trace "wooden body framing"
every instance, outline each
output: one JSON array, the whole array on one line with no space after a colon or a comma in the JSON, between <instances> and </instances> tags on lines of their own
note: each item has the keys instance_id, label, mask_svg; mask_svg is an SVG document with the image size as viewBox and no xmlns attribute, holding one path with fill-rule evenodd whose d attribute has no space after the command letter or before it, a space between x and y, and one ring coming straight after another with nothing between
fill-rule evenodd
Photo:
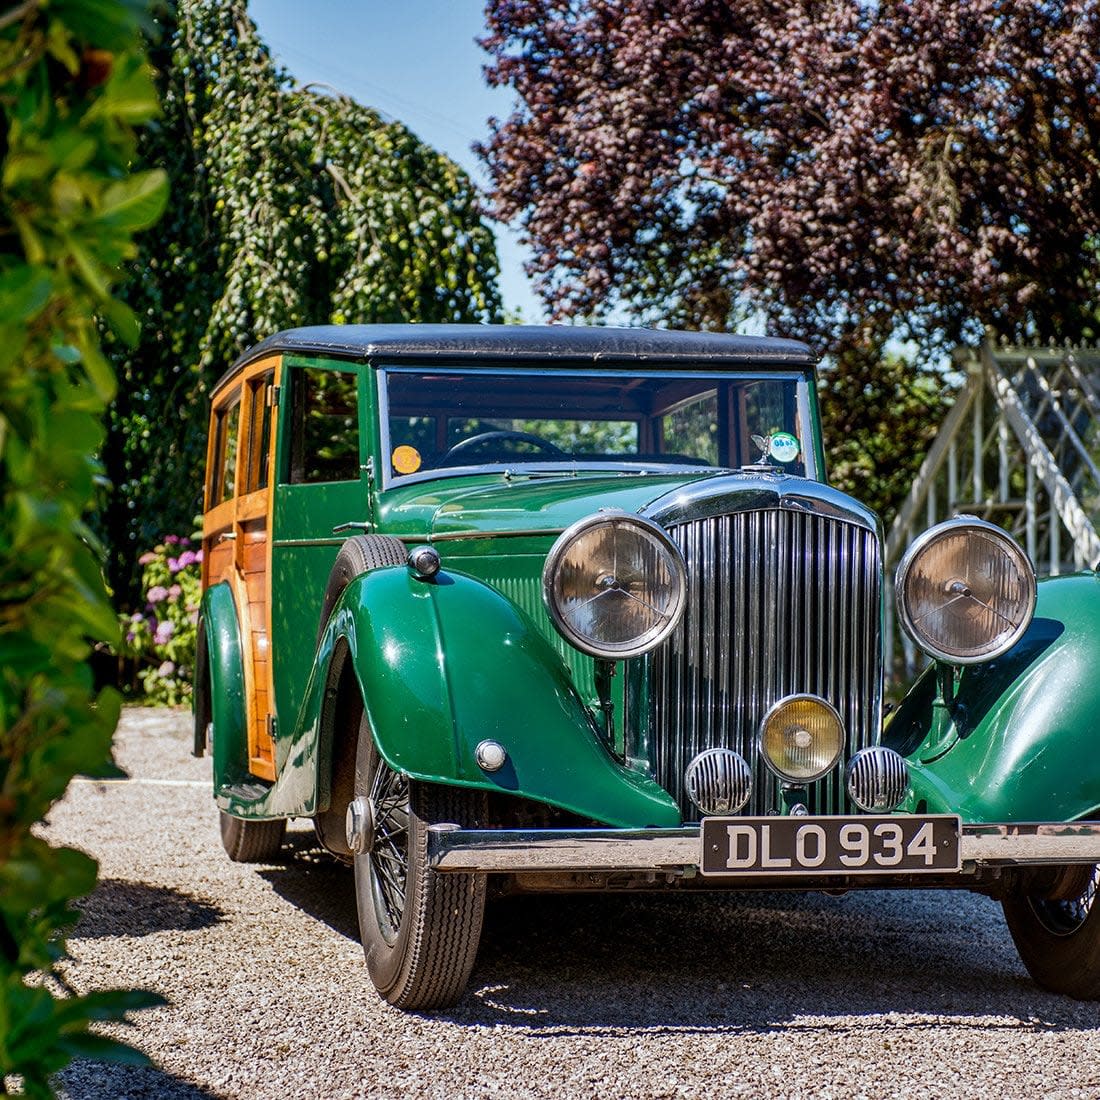
<instances>
[{"instance_id":1,"label":"wooden body framing","mask_svg":"<svg viewBox=\"0 0 1100 1100\"><path fill-rule=\"evenodd\" d=\"M249 769L257 778L275 780L273 729L274 712L269 643L271 632L271 537L275 474L275 445L278 411L274 398L282 372L281 356L272 356L254 362L214 394L208 447L203 528L203 588L225 581L231 588L240 621L246 711ZM235 450L225 453L235 431ZM232 475L232 489L225 484Z\"/></svg>"}]
</instances>

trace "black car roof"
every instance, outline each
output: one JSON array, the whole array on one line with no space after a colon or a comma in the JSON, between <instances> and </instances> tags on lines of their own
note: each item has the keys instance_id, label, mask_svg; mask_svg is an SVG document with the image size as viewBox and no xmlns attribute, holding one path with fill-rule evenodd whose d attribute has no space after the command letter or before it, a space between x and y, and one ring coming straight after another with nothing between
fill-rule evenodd
<instances>
[{"instance_id":1,"label":"black car roof","mask_svg":"<svg viewBox=\"0 0 1100 1100\"><path fill-rule=\"evenodd\" d=\"M807 345L788 339L706 332L688 332L642 328L566 325L382 324L313 326L286 330L271 336L242 354L219 382L219 387L249 363L272 354L297 354L366 361L379 360L518 363L531 360L560 362L562 366L660 361L664 364L751 365L758 368L786 369L812 366L817 360Z\"/></svg>"}]
</instances>

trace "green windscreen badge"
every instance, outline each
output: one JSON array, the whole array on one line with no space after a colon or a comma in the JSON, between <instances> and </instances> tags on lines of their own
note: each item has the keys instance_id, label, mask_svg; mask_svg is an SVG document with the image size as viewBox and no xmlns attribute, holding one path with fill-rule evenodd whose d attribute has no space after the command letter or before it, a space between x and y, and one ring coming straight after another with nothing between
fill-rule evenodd
<instances>
[{"instance_id":1,"label":"green windscreen badge","mask_svg":"<svg viewBox=\"0 0 1100 1100\"><path fill-rule=\"evenodd\" d=\"M797 437L791 433L784 431L772 432L766 439L759 436L753 436L753 440L764 452L764 456L769 457L780 463L789 463L798 458L801 448Z\"/></svg>"}]
</instances>

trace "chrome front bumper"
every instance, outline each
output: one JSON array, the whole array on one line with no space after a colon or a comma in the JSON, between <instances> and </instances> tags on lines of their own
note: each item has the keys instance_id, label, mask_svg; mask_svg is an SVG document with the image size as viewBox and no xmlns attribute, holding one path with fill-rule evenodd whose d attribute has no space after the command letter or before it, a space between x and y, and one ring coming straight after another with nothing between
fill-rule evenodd
<instances>
[{"instance_id":1,"label":"chrome front bumper","mask_svg":"<svg viewBox=\"0 0 1100 1100\"><path fill-rule=\"evenodd\" d=\"M698 827L637 830L607 829L561 830L467 830L444 824L429 827L428 861L439 872L518 873L655 872L694 873L699 861L701 843ZM960 841L963 871L989 866L1031 866L1100 863L1100 823L1013 823L963 825Z\"/></svg>"}]
</instances>

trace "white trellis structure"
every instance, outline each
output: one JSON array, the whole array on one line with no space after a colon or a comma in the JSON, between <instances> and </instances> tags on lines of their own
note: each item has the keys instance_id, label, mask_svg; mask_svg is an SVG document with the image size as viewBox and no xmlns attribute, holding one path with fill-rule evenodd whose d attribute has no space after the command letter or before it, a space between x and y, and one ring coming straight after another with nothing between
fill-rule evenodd
<instances>
[{"instance_id":1,"label":"white trellis structure","mask_svg":"<svg viewBox=\"0 0 1100 1100\"><path fill-rule=\"evenodd\" d=\"M942 426L886 539L888 653L895 651L893 573L906 547L922 529L963 513L987 519L1009 530L1027 551L1041 576L1093 567L1100 555L1100 348L1028 348L1002 347L986 342L977 354L965 348L955 354L956 365L966 372L966 381ZM907 678L916 671L920 655L903 635L904 672Z\"/></svg>"}]
</instances>

